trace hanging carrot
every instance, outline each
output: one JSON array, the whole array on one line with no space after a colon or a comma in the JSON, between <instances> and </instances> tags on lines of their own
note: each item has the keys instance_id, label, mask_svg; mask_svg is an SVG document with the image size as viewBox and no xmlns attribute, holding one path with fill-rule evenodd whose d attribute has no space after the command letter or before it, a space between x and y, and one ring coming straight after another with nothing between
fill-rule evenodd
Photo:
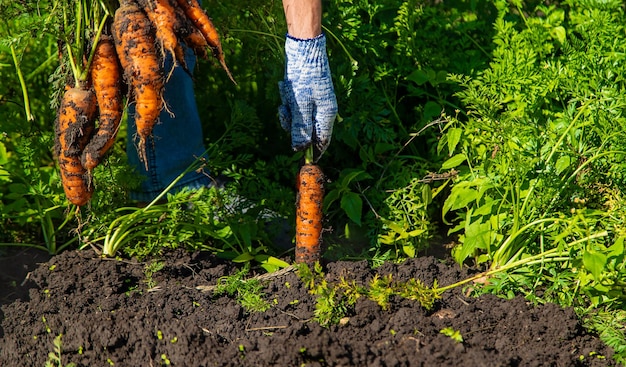
<instances>
[{"instance_id":1,"label":"hanging carrot","mask_svg":"<svg viewBox=\"0 0 626 367\"><path fill-rule=\"evenodd\" d=\"M96 97L99 111L99 125L96 132L82 152L81 161L86 170L93 170L101 161L106 153L114 143L120 123L123 111L123 100L121 82L122 72L115 49L114 42L110 36L103 35L100 39L96 48L90 71L91 80Z\"/></svg>"},{"instance_id":2,"label":"hanging carrot","mask_svg":"<svg viewBox=\"0 0 626 367\"><path fill-rule=\"evenodd\" d=\"M120 6L116 11L113 26L113 34L117 52L121 62L126 80L130 87L135 104L135 121L139 140L137 148L139 157L148 170L148 165L146 157L146 144L160 113L164 106L162 95L164 86L164 75L155 45L156 40L153 26L144 12L133 2L129 0L122 0Z\"/></svg>"},{"instance_id":3,"label":"hanging carrot","mask_svg":"<svg viewBox=\"0 0 626 367\"><path fill-rule=\"evenodd\" d=\"M143 8L145 12L155 29L155 36L160 45L161 51L161 56L165 58L165 52L169 52L173 60L172 70L178 63L185 67L184 52L182 52L182 47L176 34L176 30L181 27L177 18L175 10L169 0L138 0L138 2Z\"/></svg>"},{"instance_id":4,"label":"hanging carrot","mask_svg":"<svg viewBox=\"0 0 626 367\"><path fill-rule=\"evenodd\" d=\"M231 81L236 84L226 64L219 35L211 20L204 10L200 6L197 0L177 0L180 7L195 26L202 34L213 51L214 55L218 60L222 67L226 72Z\"/></svg>"},{"instance_id":5,"label":"hanging carrot","mask_svg":"<svg viewBox=\"0 0 626 367\"><path fill-rule=\"evenodd\" d=\"M89 175L80 160L81 153L93 133L96 110L96 99L92 90L75 87L66 90L63 96L55 123L55 151L60 169L62 183L66 196L71 203L80 206L85 205L91 198L93 190Z\"/></svg>"},{"instance_id":6,"label":"hanging carrot","mask_svg":"<svg viewBox=\"0 0 626 367\"><path fill-rule=\"evenodd\" d=\"M324 191L324 176L322 171L318 165L306 163L301 168L298 176L297 187L298 191L296 201L296 234L295 259L297 263L305 263L311 265L320 260L321 256L322 237L321 239L323 214L322 211L322 206Z\"/></svg>"}]
</instances>

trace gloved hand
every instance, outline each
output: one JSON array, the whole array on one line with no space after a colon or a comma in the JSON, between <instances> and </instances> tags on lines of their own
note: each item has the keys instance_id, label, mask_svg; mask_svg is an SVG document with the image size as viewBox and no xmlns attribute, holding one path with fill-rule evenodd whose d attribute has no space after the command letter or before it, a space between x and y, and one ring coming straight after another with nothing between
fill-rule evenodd
<instances>
[{"instance_id":1,"label":"gloved hand","mask_svg":"<svg viewBox=\"0 0 626 367\"><path fill-rule=\"evenodd\" d=\"M331 77L326 49L326 41L324 33L315 38L303 40L287 35L285 44L286 56L286 64L284 80L278 83L282 104L279 108L279 117L281 125L285 130L291 133L292 148L297 151L303 150L313 144L314 150L314 161L318 160L330 143L334 121L336 117L338 108Z\"/></svg>"}]
</instances>

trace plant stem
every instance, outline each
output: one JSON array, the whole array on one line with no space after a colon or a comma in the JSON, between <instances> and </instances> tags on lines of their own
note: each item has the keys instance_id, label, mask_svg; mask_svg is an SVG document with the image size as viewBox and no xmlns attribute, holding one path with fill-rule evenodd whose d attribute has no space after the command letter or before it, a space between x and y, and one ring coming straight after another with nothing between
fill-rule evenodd
<instances>
[{"instance_id":1,"label":"plant stem","mask_svg":"<svg viewBox=\"0 0 626 367\"><path fill-rule=\"evenodd\" d=\"M34 116L32 113L30 105L29 97L24 77L20 67L15 48L13 44L11 44L10 47L11 52L16 71L20 84L22 91L24 102L24 106L26 117L28 121L34 121Z\"/></svg>"},{"instance_id":2,"label":"plant stem","mask_svg":"<svg viewBox=\"0 0 626 367\"><path fill-rule=\"evenodd\" d=\"M558 249L554 248L543 253L510 263L501 267L490 269L484 272L479 273L473 276L447 286L435 289L438 293L442 293L446 291L484 277L488 277L501 272L507 271L516 267L534 263L539 260L550 262L554 262L558 261L570 260L570 257L562 257L563 253L557 251Z\"/></svg>"},{"instance_id":3,"label":"plant stem","mask_svg":"<svg viewBox=\"0 0 626 367\"><path fill-rule=\"evenodd\" d=\"M314 164L314 152L313 147L311 144L304 152L304 153L305 164Z\"/></svg>"},{"instance_id":4,"label":"plant stem","mask_svg":"<svg viewBox=\"0 0 626 367\"><path fill-rule=\"evenodd\" d=\"M57 250L56 242L56 238L54 229L54 225L50 216L42 211L42 207L39 199L37 197L35 200L37 208L40 213L41 217L41 225L43 233L45 243L49 254L52 255L56 254Z\"/></svg>"},{"instance_id":5,"label":"plant stem","mask_svg":"<svg viewBox=\"0 0 626 367\"><path fill-rule=\"evenodd\" d=\"M101 21L95 37L94 36L93 42L87 63L81 75L80 79L82 80L86 80L88 72L89 72L92 61L95 54L96 48L97 45L101 36L102 31L106 23L108 16L109 15L105 14Z\"/></svg>"},{"instance_id":6,"label":"plant stem","mask_svg":"<svg viewBox=\"0 0 626 367\"><path fill-rule=\"evenodd\" d=\"M543 264L547 262L564 262L572 260L569 249L577 244L594 239L608 236L608 231L602 231L571 242L564 249L555 248L545 251L539 254L515 261L496 268L493 268L444 287L437 288L436 292L440 294L446 291L484 277L488 277L498 273L507 271L518 267L539 264Z\"/></svg>"}]
</instances>

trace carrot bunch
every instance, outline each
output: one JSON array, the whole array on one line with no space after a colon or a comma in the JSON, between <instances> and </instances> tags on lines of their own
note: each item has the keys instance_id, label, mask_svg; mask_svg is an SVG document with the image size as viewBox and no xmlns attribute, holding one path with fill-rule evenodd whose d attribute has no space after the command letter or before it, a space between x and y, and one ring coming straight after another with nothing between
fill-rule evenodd
<instances>
[{"instance_id":1,"label":"carrot bunch","mask_svg":"<svg viewBox=\"0 0 626 367\"><path fill-rule=\"evenodd\" d=\"M190 48L199 57L207 59L210 50L230 79L234 81L225 61L219 35L211 20L196 0L120 0L112 21L105 17L100 28L88 47L83 58L86 72L81 75L75 74L75 86L67 87L62 99L55 125L56 136L55 151L59 164L64 191L72 204L82 206L90 200L93 190L91 171L100 164L115 140L125 106L133 104L135 108L134 118L137 128L137 147L139 156L149 170L146 155L146 145L161 112L166 106L163 96L163 89L174 67L179 64L187 72L184 47ZM164 70L164 61L170 55L173 61L171 70ZM68 49L73 62L77 64Z\"/></svg>"}]
</instances>

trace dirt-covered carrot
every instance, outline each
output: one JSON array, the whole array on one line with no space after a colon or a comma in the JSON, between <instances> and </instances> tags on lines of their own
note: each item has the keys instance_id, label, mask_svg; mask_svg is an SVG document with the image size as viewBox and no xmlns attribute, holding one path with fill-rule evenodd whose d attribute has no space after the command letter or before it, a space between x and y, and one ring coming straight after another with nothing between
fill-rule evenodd
<instances>
[{"instance_id":1,"label":"dirt-covered carrot","mask_svg":"<svg viewBox=\"0 0 626 367\"><path fill-rule=\"evenodd\" d=\"M200 6L197 0L177 0L180 7L198 30L201 32L208 44L212 48L213 53L232 82L236 84L232 75L226 64L224 55L219 35L216 28L207 14Z\"/></svg>"},{"instance_id":2,"label":"dirt-covered carrot","mask_svg":"<svg viewBox=\"0 0 626 367\"><path fill-rule=\"evenodd\" d=\"M82 153L81 160L83 167L92 171L101 161L106 153L114 143L123 113L122 74L113 39L109 36L103 35L97 44L90 70L90 77L96 97L99 111L99 124L97 130L86 146Z\"/></svg>"},{"instance_id":3,"label":"dirt-covered carrot","mask_svg":"<svg viewBox=\"0 0 626 367\"><path fill-rule=\"evenodd\" d=\"M175 9L170 2L170 0L136 0L143 8L146 14L153 25L156 33L156 38L160 45L163 59L165 56L165 52L170 52L174 62L172 68L178 63L185 65L184 55L181 52L181 47L176 33L176 29L181 28L176 15Z\"/></svg>"},{"instance_id":4,"label":"dirt-covered carrot","mask_svg":"<svg viewBox=\"0 0 626 367\"><path fill-rule=\"evenodd\" d=\"M194 28L194 30L187 34L184 39L186 44L193 49L197 57L204 59L208 59L208 55L207 48L209 47L204 37L198 30Z\"/></svg>"},{"instance_id":5,"label":"dirt-covered carrot","mask_svg":"<svg viewBox=\"0 0 626 367\"><path fill-rule=\"evenodd\" d=\"M145 153L147 139L151 136L153 127L157 123L159 115L164 106L162 95L164 86L164 76L160 60L155 47L156 42L154 28L145 13L133 2L129 0L122 0L120 6L116 11L113 26L113 32L117 53L124 71L125 79L129 85L136 109L134 117L137 128L137 133L139 140L137 148L139 157L144 163L148 169Z\"/></svg>"},{"instance_id":6,"label":"dirt-covered carrot","mask_svg":"<svg viewBox=\"0 0 626 367\"><path fill-rule=\"evenodd\" d=\"M90 177L86 169L82 166L80 158L82 151L93 133L96 110L96 99L92 90L74 87L66 90L62 99L55 124L55 152L58 160L64 192L71 203L80 206L85 205L91 198L93 190Z\"/></svg>"},{"instance_id":7,"label":"dirt-covered carrot","mask_svg":"<svg viewBox=\"0 0 626 367\"><path fill-rule=\"evenodd\" d=\"M324 176L322 171L318 165L306 163L301 168L298 175L297 188L298 190L296 202L296 236L295 257L296 263L305 263L310 265L320 260L321 256L322 239L321 236L323 224L322 206L324 191Z\"/></svg>"},{"instance_id":8,"label":"dirt-covered carrot","mask_svg":"<svg viewBox=\"0 0 626 367\"><path fill-rule=\"evenodd\" d=\"M193 50L196 56L205 59L209 58L207 50L209 46L202 33L195 26L180 7L176 5L175 10L179 25L181 26L177 29L177 36L184 41L187 46Z\"/></svg>"}]
</instances>

